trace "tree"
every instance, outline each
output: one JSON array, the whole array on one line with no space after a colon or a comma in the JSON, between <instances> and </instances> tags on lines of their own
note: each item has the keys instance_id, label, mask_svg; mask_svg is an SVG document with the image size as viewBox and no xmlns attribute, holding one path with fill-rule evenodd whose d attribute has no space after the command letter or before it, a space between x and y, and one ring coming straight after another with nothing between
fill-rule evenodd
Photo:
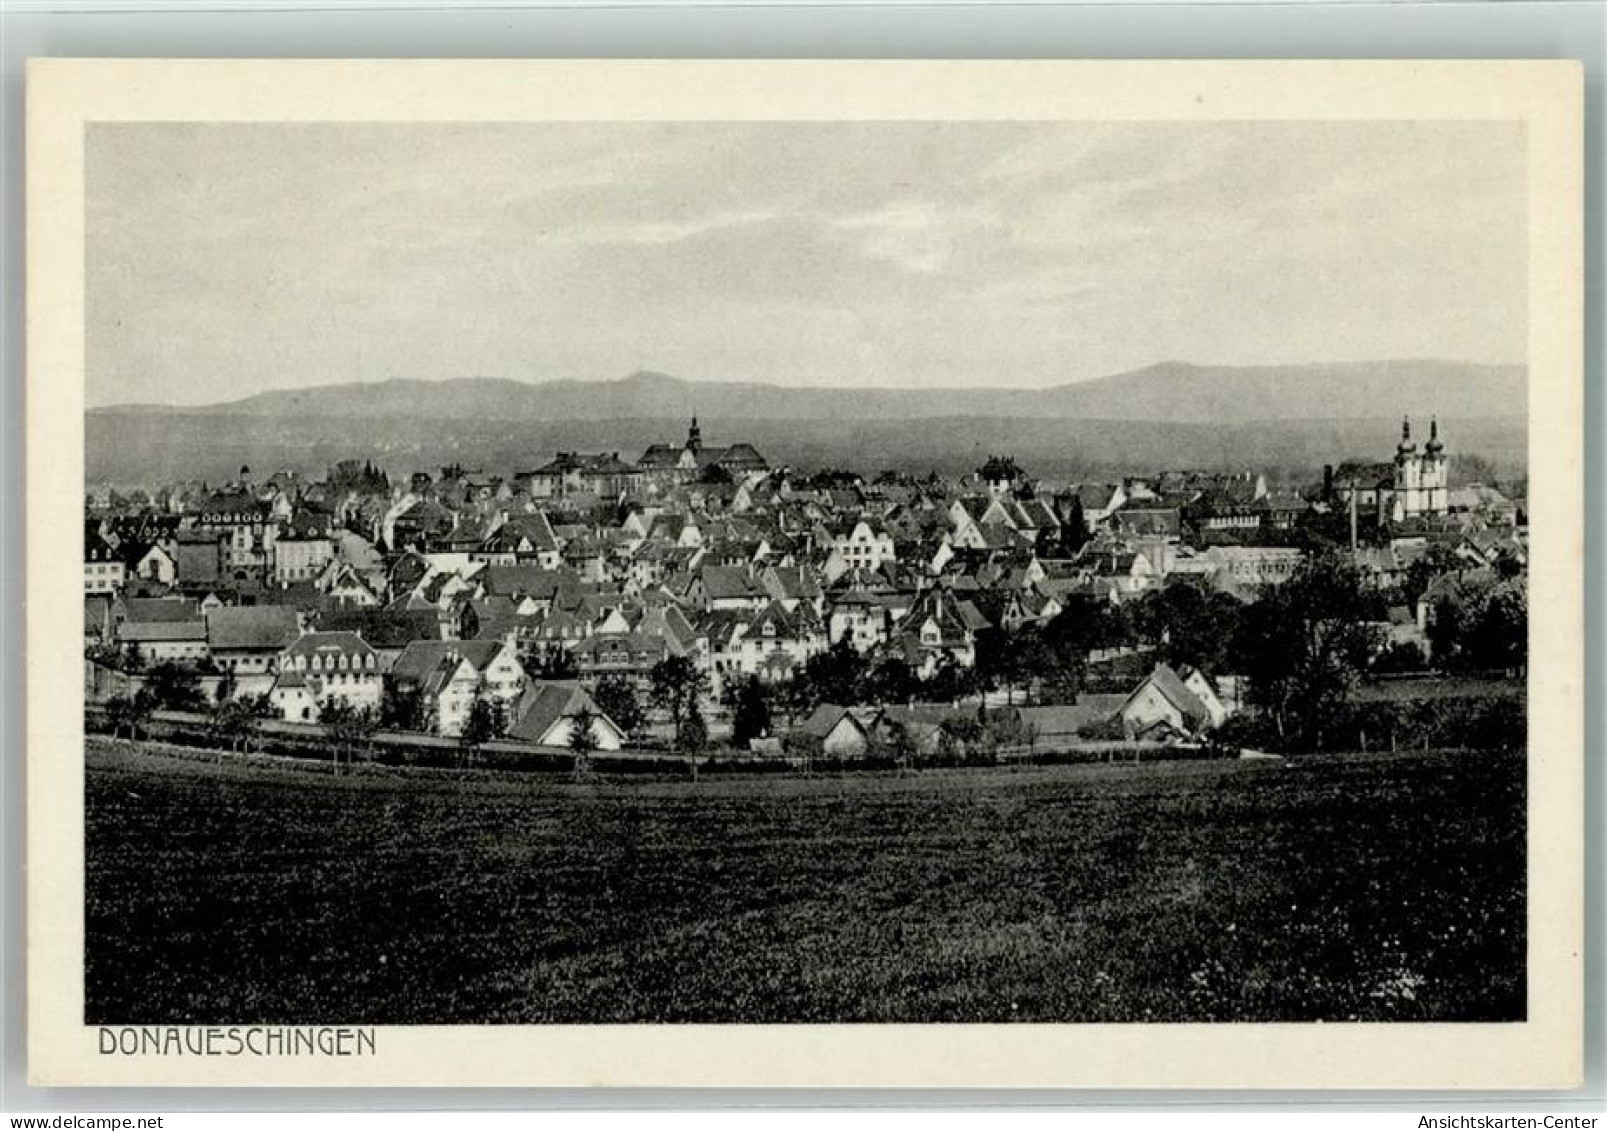
<instances>
[{"instance_id":1,"label":"tree","mask_svg":"<svg viewBox=\"0 0 1607 1131\"><path fill-rule=\"evenodd\" d=\"M682 726L677 730L676 745L677 751L695 756L705 750L708 744L708 730L699 703L694 698L688 707ZM696 762L694 757L694 776L696 771Z\"/></svg>"},{"instance_id":2,"label":"tree","mask_svg":"<svg viewBox=\"0 0 1607 1131\"><path fill-rule=\"evenodd\" d=\"M1048 645L1056 649L1074 650L1086 654L1092 650L1116 647L1130 642L1133 633L1127 615L1121 607L1113 605L1108 601L1085 594L1071 594L1065 599L1062 611L1044 627L1044 636Z\"/></svg>"},{"instance_id":3,"label":"tree","mask_svg":"<svg viewBox=\"0 0 1607 1131\"><path fill-rule=\"evenodd\" d=\"M931 677L925 683L925 694L929 699L940 702L954 703L974 693L976 681L972 669L962 666L953 652L946 649L941 655Z\"/></svg>"},{"instance_id":4,"label":"tree","mask_svg":"<svg viewBox=\"0 0 1607 1131\"><path fill-rule=\"evenodd\" d=\"M1059 546L1063 556L1074 557L1088 541L1090 536L1087 525L1086 514L1079 495L1073 494L1060 528Z\"/></svg>"},{"instance_id":5,"label":"tree","mask_svg":"<svg viewBox=\"0 0 1607 1131\"><path fill-rule=\"evenodd\" d=\"M584 776L591 769L591 755L598 749L599 743L595 728L596 715L584 704L571 718L571 722L568 741L568 748L574 756L574 772L576 777Z\"/></svg>"},{"instance_id":6,"label":"tree","mask_svg":"<svg viewBox=\"0 0 1607 1131\"><path fill-rule=\"evenodd\" d=\"M1042 704L1074 704L1081 692L1086 672L1087 661L1084 653L1050 646L1046 643L1043 649L1037 689L1037 701Z\"/></svg>"},{"instance_id":7,"label":"tree","mask_svg":"<svg viewBox=\"0 0 1607 1131\"><path fill-rule=\"evenodd\" d=\"M1209 672L1224 671L1228 644L1243 606L1238 600L1226 594L1210 592L1191 582L1181 581L1147 593L1135 603L1131 617L1135 633L1156 648L1159 658L1172 665L1190 665Z\"/></svg>"},{"instance_id":8,"label":"tree","mask_svg":"<svg viewBox=\"0 0 1607 1131\"><path fill-rule=\"evenodd\" d=\"M988 628L976 633L976 676L984 687L1005 688L1008 705L1013 705L1016 690L1030 682L1040 670L1047 646L1042 630L1035 625L1023 625L1013 631L1000 628Z\"/></svg>"},{"instance_id":9,"label":"tree","mask_svg":"<svg viewBox=\"0 0 1607 1131\"><path fill-rule=\"evenodd\" d=\"M737 691L733 716L732 742L739 748L748 748L753 739L768 737L772 723L770 704L766 690L757 676L750 675Z\"/></svg>"},{"instance_id":10,"label":"tree","mask_svg":"<svg viewBox=\"0 0 1607 1131\"><path fill-rule=\"evenodd\" d=\"M1527 590L1521 578L1505 579L1463 579L1445 591L1436 600L1428 622L1428 634L1435 664L1447 670L1486 669L1520 670L1527 665Z\"/></svg>"},{"instance_id":11,"label":"tree","mask_svg":"<svg viewBox=\"0 0 1607 1131\"><path fill-rule=\"evenodd\" d=\"M1415 604L1422 596L1433 581L1442 576L1460 569L1461 563L1450 548L1440 543L1430 544L1426 552L1408 563L1401 586L1402 594L1408 603Z\"/></svg>"},{"instance_id":12,"label":"tree","mask_svg":"<svg viewBox=\"0 0 1607 1131\"><path fill-rule=\"evenodd\" d=\"M704 743L707 735L699 707L699 699L707 690L707 679L690 658L683 656L667 656L650 670L652 702L667 714L675 731L675 746L680 750L690 739L689 729L694 717L702 728Z\"/></svg>"},{"instance_id":13,"label":"tree","mask_svg":"<svg viewBox=\"0 0 1607 1131\"><path fill-rule=\"evenodd\" d=\"M900 774L914 768L917 764L918 746L906 725L897 722L890 724L886 745L888 752Z\"/></svg>"},{"instance_id":14,"label":"tree","mask_svg":"<svg viewBox=\"0 0 1607 1131\"><path fill-rule=\"evenodd\" d=\"M982 744L985 727L978 717L967 715L954 715L940 723L939 734L940 748L948 755L963 758L967 757Z\"/></svg>"},{"instance_id":15,"label":"tree","mask_svg":"<svg viewBox=\"0 0 1607 1131\"><path fill-rule=\"evenodd\" d=\"M829 648L808 658L799 677L802 681L801 692L809 707L825 703L848 706L863 702L866 692L868 661L856 650L846 635Z\"/></svg>"},{"instance_id":16,"label":"tree","mask_svg":"<svg viewBox=\"0 0 1607 1131\"><path fill-rule=\"evenodd\" d=\"M380 709L380 722L386 729L409 731L421 731L426 729L427 717L422 694L419 688L409 685L399 685L387 679L383 688Z\"/></svg>"},{"instance_id":17,"label":"tree","mask_svg":"<svg viewBox=\"0 0 1607 1131\"><path fill-rule=\"evenodd\" d=\"M1249 701L1271 717L1280 739L1303 749L1322 748L1324 730L1339 717L1362 670L1377 649L1377 634L1368 617L1368 602L1359 571L1345 556L1329 553L1307 557L1284 584L1269 587L1245 610L1234 644L1237 668L1249 677Z\"/></svg>"},{"instance_id":18,"label":"tree","mask_svg":"<svg viewBox=\"0 0 1607 1131\"><path fill-rule=\"evenodd\" d=\"M146 674L146 687L153 699L157 709L180 711L198 711L206 708L206 699L201 690L198 673L191 667L168 660L164 660L152 666Z\"/></svg>"},{"instance_id":19,"label":"tree","mask_svg":"<svg viewBox=\"0 0 1607 1131\"><path fill-rule=\"evenodd\" d=\"M320 724L331 743L334 773L339 773L343 754L348 767L354 763L357 749L366 749L378 727L378 714L366 708L355 708L345 699L331 698L320 705L319 714Z\"/></svg>"},{"instance_id":20,"label":"tree","mask_svg":"<svg viewBox=\"0 0 1607 1131\"><path fill-rule=\"evenodd\" d=\"M130 742L136 741L143 732L149 720L153 706L152 698L143 689L131 696L114 696L106 702L105 708L114 738L120 737L126 729Z\"/></svg>"},{"instance_id":21,"label":"tree","mask_svg":"<svg viewBox=\"0 0 1607 1131\"><path fill-rule=\"evenodd\" d=\"M610 673L600 679L592 696L599 710L628 735L636 735L646 722L645 714L640 703L634 682L628 677L618 673Z\"/></svg>"},{"instance_id":22,"label":"tree","mask_svg":"<svg viewBox=\"0 0 1607 1131\"><path fill-rule=\"evenodd\" d=\"M500 705L488 695L482 683L468 709L459 734L459 743L462 759L470 764L476 761L483 745L498 736L505 728Z\"/></svg>"},{"instance_id":23,"label":"tree","mask_svg":"<svg viewBox=\"0 0 1607 1131\"><path fill-rule=\"evenodd\" d=\"M1526 667L1528 632L1526 587L1519 580L1506 580L1489 589L1474 621L1468 647L1476 664L1482 668L1499 668L1509 671L1521 671Z\"/></svg>"},{"instance_id":24,"label":"tree","mask_svg":"<svg viewBox=\"0 0 1607 1131\"><path fill-rule=\"evenodd\" d=\"M920 691L920 682L908 662L898 655L884 655L870 665L866 680L868 701L881 704L910 702Z\"/></svg>"},{"instance_id":25,"label":"tree","mask_svg":"<svg viewBox=\"0 0 1607 1131\"><path fill-rule=\"evenodd\" d=\"M707 485L724 485L729 484L733 481L730 473L718 463L709 463L702 470L698 478L699 483Z\"/></svg>"},{"instance_id":26,"label":"tree","mask_svg":"<svg viewBox=\"0 0 1607 1131\"><path fill-rule=\"evenodd\" d=\"M793 730L783 738L783 750L786 755L799 761L805 777L809 775L815 762L823 755L823 741L819 735Z\"/></svg>"},{"instance_id":27,"label":"tree","mask_svg":"<svg viewBox=\"0 0 1607 1131\"><path fill-rule=\"evenodd\" d=\"M1449 670L1461 665L1461 644L1467 635L1468 607L1463 595L1453 591L1440 594L1431 606L1427 619L1425 634L1428 640L1431 661L1438 669Z\"/></svg>"},{"instance_id":28,"label":"tree","mask_svg":"<svg viewBox=\"0 0 1607 1131\"><path fill-rule=\"evenodd\" d=\"M1022 472L1013 457L990 455L982 467L978 469L979 476L986 482L991 483L1003 481L1013 483L1022 476Z\"/></svg>"},{"instance_id":29,"label":"tree","mask_svg":"<svg viewBox=\"0 0 1607 1131\"><path fill-rule=\"evenodd\" d=\"M234 753L240 753L242 748L249 750L253 738L261 723L246 703L233 699L226 699L217 704L210 716L208 730L218 746L218 752L221 757L222 744L227 743L229 750Z\"/></svg>"}]
</instances>

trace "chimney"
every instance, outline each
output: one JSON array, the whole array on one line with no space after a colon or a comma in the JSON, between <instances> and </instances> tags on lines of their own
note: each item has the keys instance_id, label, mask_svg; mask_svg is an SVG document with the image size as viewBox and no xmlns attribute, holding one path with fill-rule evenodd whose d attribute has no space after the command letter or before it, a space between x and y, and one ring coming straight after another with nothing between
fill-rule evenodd
<instances>
[{"instance_id":1,"label":"chimney","mask_svg":"<svg viewBox=\"0 0 1607 1131\"><path fill-rule=\"evenodd\" d=\"M1323 492L1323 497L1324 501L1331 500L1333 495L1333 465L1329 464L1324 464Z\"/></svg>"}]
</instances>

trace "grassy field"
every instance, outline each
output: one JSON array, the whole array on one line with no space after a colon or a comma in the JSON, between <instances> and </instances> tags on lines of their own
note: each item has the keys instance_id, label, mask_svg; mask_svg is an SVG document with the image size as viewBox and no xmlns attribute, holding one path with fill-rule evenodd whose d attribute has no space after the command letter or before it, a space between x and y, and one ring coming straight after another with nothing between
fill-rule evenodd
<instances>
[{"instance_id":1,"label":"grassy field","mask_svg":"<svg viewBox=\"0 0 1607 1131\"><path fill-rule=\"evenodd\" d=\"M575 784L533 779L404 775L343 777L124 753L98 742L87 757L87 1023L303 1023L1296 1020L1510 1020L1524 1017L1524 761L1512 756L1333 756L1290 764L1213 763L930 772L908 777Z\"/></svg>"}]
</instances>

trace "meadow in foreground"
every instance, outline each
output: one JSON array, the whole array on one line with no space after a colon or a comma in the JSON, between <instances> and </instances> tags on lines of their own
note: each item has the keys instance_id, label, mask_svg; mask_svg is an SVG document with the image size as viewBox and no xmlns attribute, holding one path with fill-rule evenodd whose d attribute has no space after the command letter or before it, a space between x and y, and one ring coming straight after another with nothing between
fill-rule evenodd
<instances>
[{"instance_id":1,"label":"meadow in foreground","mask_svg":"<svg viewBox=\"0 0 1607 1131\"><path fill-rule=\"evenodd\" d=\"M96 744L87 761L87 1023L868 1022L1323 1020L1518 1020L1525 1015L1524 759L1509 755L1327 756L1282 764L1209 763L924 772L912 776L574 784L532 777L325 774L173 759Z\"/></svg>"}]
</instances>

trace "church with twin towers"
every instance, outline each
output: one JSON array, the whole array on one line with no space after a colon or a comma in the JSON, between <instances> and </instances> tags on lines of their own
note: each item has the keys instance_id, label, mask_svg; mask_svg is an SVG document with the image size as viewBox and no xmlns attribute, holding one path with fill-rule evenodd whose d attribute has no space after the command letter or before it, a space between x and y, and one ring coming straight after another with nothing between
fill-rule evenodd
<instances>
[{"instance_id":1,"label":"church with twin towers","mask_svg":"<svg viewBox=\"0 0 1607 1131\"><path fill-rule=\"evenodd\" d=\"M1437 419L1431 419L1428 439L1420 451L1412 439L1410 420L1406 417L1403 421L1401 438L1395 455L1392 509L1392 518L1397 522L1416 517L1442 515L1448 511L1448 460L1438 434Z\"/></svg>"}]
</instances>

